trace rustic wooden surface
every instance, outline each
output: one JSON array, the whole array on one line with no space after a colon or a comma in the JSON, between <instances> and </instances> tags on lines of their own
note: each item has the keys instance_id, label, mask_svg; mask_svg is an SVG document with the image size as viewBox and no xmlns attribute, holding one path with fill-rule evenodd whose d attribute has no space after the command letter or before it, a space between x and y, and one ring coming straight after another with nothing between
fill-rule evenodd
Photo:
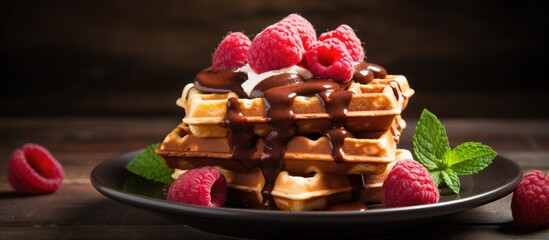
<instances>
[{"instance_id":1,"label":"rustic wooden surface","mask_svg":"<svg viewBox=\"0 0 549 240\"><path fill-rule=\"evenodd\" d=\"M204 239L221 239L219 237L206 234L164 218L154 213L117 202L106 197L96 191L90 183L89 178L91 170L102 161L126 152L142 148L152 143L159 142L181 120L176 117L146 118L99 117L2 117L0 124L0 239ZM451 143L467 141L480 141L492 147L500 154L517 162L524 170L539 169L549 172L549 120L447 119L441 119L446 126ZM405 234L406 238L411 237L454 239L549 239L549 230L531 231L522 230L513 223L510 208L511 194L501 199L477 208L448 217L441 221ZM64 167L66 175L64 183L58 192L49 195L27 196L14 192L7 182L6 167L11 152L26 142L35 142L48 148L58 159ZM410 146L411 131L415 126L415 120L410 118L401 146Z\"/></svg>"},{"instance_id":2,"label":"rustic wooden surface","mask_svg":"<svg viewBox=\"0 0 549 240\"><path fill-rule=\"evenodd\" d=\"M294 12L305 16L320 33L345 23L357 30L358 37L364 42L368 60L383 65L390 73L406 75L417 93L403 116L411 120L401 145L410 146L411 130L422 109L427 108L444 118L452 142L475 140L490 145L502 155L514 160L525 170L538 169L549 171L549 115L546 109L549 97L544 88L548 33L546 9L541 1L525 0L519 4L490 1L465 1L455 2L423 1L419 3L400 0L376 1L341 0L337 1L246 0L226 1L116 1L108 0L86 1L27 1L7 1L0 10L0 25L3 33L0 39L0 139L0 239L220 239L161 217L154 213L119 203L103 196L92 187L89 180L90 171L102 161L162 140L183 116L174 103L182 88L200 70L210 65L211 54L223 36L230 31L243 31L251 37L265 27ZM449 217L443 222L406 234L413 237L455 239L549 239L549 231L522 231L513 224L510 209L510 195L490 204ZM64 166L66 178L61 190L51 195L26 196L13 192L6 179L6 165L12 151L27 142L35 142L48 148Z\"/></svg>"}]
</instances>

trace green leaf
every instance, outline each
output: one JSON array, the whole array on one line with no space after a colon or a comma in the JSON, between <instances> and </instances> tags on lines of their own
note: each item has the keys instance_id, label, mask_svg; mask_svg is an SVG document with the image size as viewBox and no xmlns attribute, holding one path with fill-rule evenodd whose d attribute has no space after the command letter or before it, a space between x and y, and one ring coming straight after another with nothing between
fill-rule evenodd
<instances>
[{"instance_id":1,"label":"green leaf","mask_svg":"<svg viewBox=\"0 0 549 240\"><path fill-rule=\"evenodd\" d=\"M156 182L164 183L169 184L174 180L170 177L174 170L169 168L165 163L161 156L160 156L155 153L155 149L159 147L161 143L156 143L158 144L153 144L145 148L143 152L138 155L133 159L126 165L126 169L131 172L135 174Z\"/></svg>"},{"instance_id":2,"label":"green leaf","mask_svg":"<svg viewBox=\"0 0 549 240\"><path fill-rule=\"evenodd\" d=\"M442 180L441 171L434 171L430 172L430 174L433 179L436 186L439 187L440 183L441 185Z\"/></svg>"},{"instance_id":3,"label":"green leaf","mask_svg":"<svg viewBox=\"0 0 549 240\"><path fill-rule=\"evenodd\" d=\"M460 188L460 181L458 176L474 174L482 170L491 164L497 153L488 146L482 144L477 142L467 142L460 145L452 150L444 127L437 117L432 113L424 108L417 125L413 137L413 149L418 161L428 170L438 188L441 183L445 183L454 193L459 194Z\"/></svg>"},{"instance_id":4,"label":"green leaf","mask_svg":"<svg viewBox=\"0 0 549 240\"><path fill-rule=\"evenodd\" d=\"M448 138L444 127L437 117L432 113L426 109L424 109L421 114L413 136L413 144L414 152L418 159L416 159L429 170L435 170L439 168L437 162L440 162L446 152L451 150Z\"/></svg>"},{"instance_id":5,"label":"green leaf","mask_svg":"<svg viewBox=\"0 0 549 240\"><path fill-rule=\"evenodd\" d=\"M445 171L441 171L441 175L443 180L446 184L454 193L459 194L460 190L460 181L458 175L451 169L446 169Z\"/></svg>"},{"instance_id":6,"label":"green leaf","mask_svg":"<svg viewBox=\"0 0 549 240\"><path fill-rule=\"evenodd\" d=\"M449 158L447 162L448 166L458 175L468 175L476 173L482 170L491 164L497 153L488 146L482 144L478 142L467 142L458 146L452 150Z\"/></svg>"}]
</instances>

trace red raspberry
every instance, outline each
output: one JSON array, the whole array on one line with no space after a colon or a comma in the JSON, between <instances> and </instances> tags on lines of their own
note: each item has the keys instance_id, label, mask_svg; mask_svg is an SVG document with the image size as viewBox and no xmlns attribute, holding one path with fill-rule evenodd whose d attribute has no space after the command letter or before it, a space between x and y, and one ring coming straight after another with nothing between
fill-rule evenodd
<instances>
[{"instance_id":1,"label":"red raspberry","mask_svg":"<svg viewBox=\"0 0 549 240\"><path fill-rule=\"evenodd\" d=\"M223 206L226 199L227 187L227 183L225 177L216 168L209 166L189 170L177 178L171 185L168 191L167 199L172 201L211 207L219 207Z\"/></svg>"},{"instance_id":2,"label":"red raspberry","mask_svg":"<svg viewBox=\"0 0 549 240\"><path fill-rule=\"evenodd\" d=\"M247 55L249 47L251 43L250 39L244 34L240 32L234 32L227 35L220 43L213 55L212 62L213 70L217 70L234 69L244 66L247 62Z\"/></svg>"},{"instance_id":3,"label":"red raspberry","mask_svg":"<svg viewBox=\"0 0 549 240\"><path fill-rule=\"evenodd\" d=\"M435 203L439 201L439 191L434 182L427 169L413 159L408 159L397 162L384 181L382 188L385 207L399 207Z\"/></svg>"},{"instance_id":4,"label":"red raspberry","mask_svg":"<svg viewBox=\"0 0 549 240\"><path fill-rule=\"evenodd\" d=\"M348 81L351 79L354 72L353 62L344 44L339 40L335 38L330 38L321 42L319 41L313 43L305 55L308 68L312 73L321 78L329 78L335 81L343 83Z\"/></svg>"},{"instance_id":5,"label":"red raspberry","mask_svg":"<svg viewBox=\"0 0 549 240\"><path fill-rule=\"evenodd\" d=\"M31 194L42 194L55 192L61 185L64 178L64 172L61 165L52 155L47 149L37 144L27 143L20 148L15 150L12 154L8 166L8 179L10 184L16 191Z\"/></svg>"},{"instance_id":6,"label":"red raspberry","mask_svg":"<svg viewBox=\"0 0 549 240\"><path fill-rule=\"evenodd\" d=\"M280 21L285 22L287 22L294 26L296 29L300 37L303 44L304 49L307 50L310 46L311 44L317 40L316 33L314 28L310 22L298 14L293 13L289 15Z\"/></svg>"},{"instance_id":7,"label":"red raspberry","mask_svg":"<svg viewBox=\"0 0 549 240\"><path fill-rule=\"evenodd\" d=\"M532 228L549 227L549 175L539 170L535 170L526 173L517 187L514 192L511 205L512 213L515 222L520 226L526 228Z\"/></svg>"},{"instance_id":8,"label":"red raspberry","mask_svg":"<svg viewBox=\"0 0 549 240\"><path fill-rule=\"evenodd\" d=\"M279 22L266 28L255 37L250 46L247 57L250 67L258 74L269 71L283 68L295 65L301 61L304 50L301 39L295 27L286 22Z\"/></svg>"},{"instance_id":9,"label":"red raspberry","mask_svg":"<svg viewBox=\"0 0 549 240\"><path fill-rule=\"evenodd\" d=\"M360 39L356 35L353 29L347 25L343 24L339 26L339 27L332 31L321 34L318 39L322 41L329 38L336 38L342 41L346 46L351 56L353 61L360 62L364 60L365 54Z\"/></svg>"}]
</instances>

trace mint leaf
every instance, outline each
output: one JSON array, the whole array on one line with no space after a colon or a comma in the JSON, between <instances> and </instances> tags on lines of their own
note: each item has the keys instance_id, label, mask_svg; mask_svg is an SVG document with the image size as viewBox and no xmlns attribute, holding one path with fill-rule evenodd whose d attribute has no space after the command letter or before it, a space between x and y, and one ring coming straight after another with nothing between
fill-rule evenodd
<instances>
[{"instance_id":1,"label":"mint leaf","mask_svg":"<svg viewBox=\"0 0 549 240\"><path fill-rule=\"evenodd\" d=\"M490 165L497 154L497 153L488 146L482 144L478 142L467 142L458 146L451 151L450 157L447 163L454 172L459 175L470 175L478 172Z\"/></svg>"},{"instance_id":2,"label":"mint leaf","mask_svg":"<svg viewBox=\"0 0 549 240\"><path fill-rule=\"evenodd\" d=\"M160 156L155 153L155 149L159 147L161 143L156 143L158 144L153 144L145 148L143 152L138 155L133 159L126 165L126 169L131 172L135 174L143 177L150 180L157 182L168 184L172 182L171 174L173 173L173 169L170 169L165 163L161 156Z\"/></svg>"},{"instance_id":3,"label":"mint leaf","mask_svg":"<svg viewBox=\"0 0 549 240\"><path fill-rule=\"evenodd\" d=\"M451 169L446 169L446 170L441 172L442 178L446 184L454 193L459 194L460 188L460 181L458 175Z\"/></svg>"},{"instance_id":4,"label":"mint leaf","mask_svg":"<svg viewBox=\"0 0 549 240\"><path fill-rule=\"evenodd\" d=\"M491 164L497 153L488 146L482 144L477 142L467 142L460 145L453 149L451 149L445 128L437 117L432 113L426 109L424 109L417 124L413 138L413 149L418 161L429 171L437 187L444 182L454 193L459 194L460 188L460 181L458 176L474 174L482 170Z\"/></svg>"},{"instance_id":5,"label":"mint leaf","mask_svg":"<svg viewBox=\"0 0 549 240\"><path fill-rule=\"evenodd\" d=\"M419 162L429 170L436 170L441 163L444 154L451 149L445 128L435 115L426 109L424 109L421 114L413 136L413 148Z\"/></svg>"},{"instance_id":6,"label":"mint leaf","mask_svg":"<svg viewBox=\"0 0 549 240\"><path fill-rule=\"evenodd\" d=\"M437 187L440 185L443 180L441 174L442 176L442 171L433 171L431 172L430 173L431 177L433 178L434 182Z\"/></svg>"}]
</instances>

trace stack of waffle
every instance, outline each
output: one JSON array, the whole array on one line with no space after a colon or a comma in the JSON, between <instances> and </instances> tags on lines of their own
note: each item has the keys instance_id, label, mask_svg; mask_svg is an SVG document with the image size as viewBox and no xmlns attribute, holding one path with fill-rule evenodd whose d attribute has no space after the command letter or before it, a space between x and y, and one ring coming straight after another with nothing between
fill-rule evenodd
<instances>
[{"instance_id":1,"label":"stack of waffle","mask_svg":"<svg viewBox=\"0 0 549 240\"><path fill-rule=\"evenodd\" d=\"M297 90L307 88L298 84L293 88L271 93L265 92L264 97L244 98L231 91L223 92L206 92L194 83L186 86L177 104L185 109L183 121L168 135L156 152L163 157L168 166L175 169L189 169L205 166L217 166L228 181L228 201L241 206L296 211L324 209L332 205L348 201L381 202L381 185L386 175L397 160L412 157L409 151L397 148L400 135L406 124L401 115L414 91L409 85L405 77L400 75L388 75L365 83L351 81L349 85L309 92Z\"/></svg>"}]
</instances>

